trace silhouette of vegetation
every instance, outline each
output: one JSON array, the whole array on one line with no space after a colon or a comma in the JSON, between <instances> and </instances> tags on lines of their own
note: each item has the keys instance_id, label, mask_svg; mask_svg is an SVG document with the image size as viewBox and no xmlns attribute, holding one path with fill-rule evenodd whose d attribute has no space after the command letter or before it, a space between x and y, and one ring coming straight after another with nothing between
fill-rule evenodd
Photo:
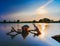
<instances>
[{"instance_id":1,"label":"silhouette of vegetation","mask_svg":"<svg viewBox=\"0 0 60 46\"><path fill-rule=\"evenodd\" d=\"M55 35L57 36L53 36L52 38L59 42L60 42L60 35Z\"/></svg>"},{"instance_id":2,"label":"silhouette of vegetation","mask_svg":"<svg viewBox=\"0 0 60 46\"><path fill-rule=\"evenodd\" d=\"M4 20L1 22L0 20L0 23L60 23L60 20L56 21L46 18L42 18L44 19L40 19L39 21L34 20L30 21L22 21L18 20L16 21L12 21L8 20L10 21Z\"/></svg>"},{"instance_id":3,"label":"silhouette of vegetation","mask_svg":"<svg viewBox=\"0 0 60 46\"><path fill-rule=\"evenodd\" d=\"M45 22L49 23L50 21L50 19L46 18L42 19L40 19L39 22Z\"/></svg>"},{"instance_id":4,"label":"silhouette of vegetation","mask_svg":"<svg viewBox=\"0 0 60 46\"><path fill-rule=\"evenodd\" d=\"M18 24L20 21L21 20L17 20Z\"/></svg>"},{"instance_id":5,"label":"silhouette of vegetation","mask_svg":"<svg viewBox=\"0 0 60 46\"><path fill-rule=\"evenodd\" d=\"M4 21L4 23L8 21L4 20L3 23Z\"/></svg>"},{"instance_id":6,"label":"silhouette of vegetation","mask_svg":"<svg viewBox=\"0 0 60 46\"><path fill-rule=\"evenodd\" d=\"M33 23L38 21L34 20L33 19Z\"/></svg>"}]
</instances>

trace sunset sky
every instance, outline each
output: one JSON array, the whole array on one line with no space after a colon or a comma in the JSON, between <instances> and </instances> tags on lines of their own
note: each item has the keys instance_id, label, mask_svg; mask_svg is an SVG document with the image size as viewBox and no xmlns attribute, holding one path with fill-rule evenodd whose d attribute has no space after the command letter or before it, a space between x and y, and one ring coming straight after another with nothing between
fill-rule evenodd
<instances>
[{"instance_id":1,"label":"sunset sky","mask_svg":"<svg viewBox=\"0 0 60 46\"><path fill-rule=\"evenodd\" d=\"M38 20L42 18L49 18L55 20L59 20L60 18L60 0L52 0L54 1L51 0L53 2L50 3L46 6L44 8L48 13L45 15L40 15L36 13L36 10L47 3L47 2L51 1L49 0L5 0L7 1L0 0L0 20L5 20L3 19L10 20L17 20L18 19L22 21L35 20L33 19Z\"/></svg>"}]
</instances>

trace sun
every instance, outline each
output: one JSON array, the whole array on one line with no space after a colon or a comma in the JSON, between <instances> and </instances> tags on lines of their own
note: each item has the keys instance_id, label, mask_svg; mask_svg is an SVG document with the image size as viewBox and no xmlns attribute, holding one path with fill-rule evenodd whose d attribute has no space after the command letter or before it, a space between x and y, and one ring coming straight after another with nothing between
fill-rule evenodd
<instances>
[{"instance_id":1,"label":"sun","mask_svg":"<svg viewBox=\"0 0 60 46\"><path fill-rule=\"evenodd\" d=\"M46 9L42 8L41 8L37 10L37 14L42 15L46 15L48 13Z\"/></svg>"}]
</instances>

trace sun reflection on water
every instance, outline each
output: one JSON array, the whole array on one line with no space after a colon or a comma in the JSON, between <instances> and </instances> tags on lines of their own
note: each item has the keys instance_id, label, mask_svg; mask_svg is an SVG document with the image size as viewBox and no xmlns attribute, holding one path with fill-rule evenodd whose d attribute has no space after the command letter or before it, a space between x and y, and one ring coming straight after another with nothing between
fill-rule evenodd
<instances>
[{"instance_id":1,"label":"sun reflection on water","mask_svg":"<svg viewBox=\"0 0 60 46\"><path fill-rule=\"evenodd\" d=\"M43 38L45 37L46 33L45 29L47 28L48 24L44 23L39 23L39 28L40 26L39 30L40 28L41 33L40 37Z\"/></svg>"}]
</instances>

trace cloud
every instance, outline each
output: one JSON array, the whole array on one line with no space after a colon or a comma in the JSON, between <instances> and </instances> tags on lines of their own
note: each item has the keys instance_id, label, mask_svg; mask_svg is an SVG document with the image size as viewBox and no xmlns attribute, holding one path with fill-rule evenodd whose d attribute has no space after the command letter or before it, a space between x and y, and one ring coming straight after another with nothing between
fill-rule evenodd
<instances>
[{"instance_id":1,"label":"cloud","mask_svg":"<svg viewBox=\"0 0 60 46\"><path fill-rule=\"evenodd\" d=\"M55 0L48 0L48 2L43 5L39 7L39 9L42 8L44 8L53 2Z\"/></svg>"}]
</instances>

